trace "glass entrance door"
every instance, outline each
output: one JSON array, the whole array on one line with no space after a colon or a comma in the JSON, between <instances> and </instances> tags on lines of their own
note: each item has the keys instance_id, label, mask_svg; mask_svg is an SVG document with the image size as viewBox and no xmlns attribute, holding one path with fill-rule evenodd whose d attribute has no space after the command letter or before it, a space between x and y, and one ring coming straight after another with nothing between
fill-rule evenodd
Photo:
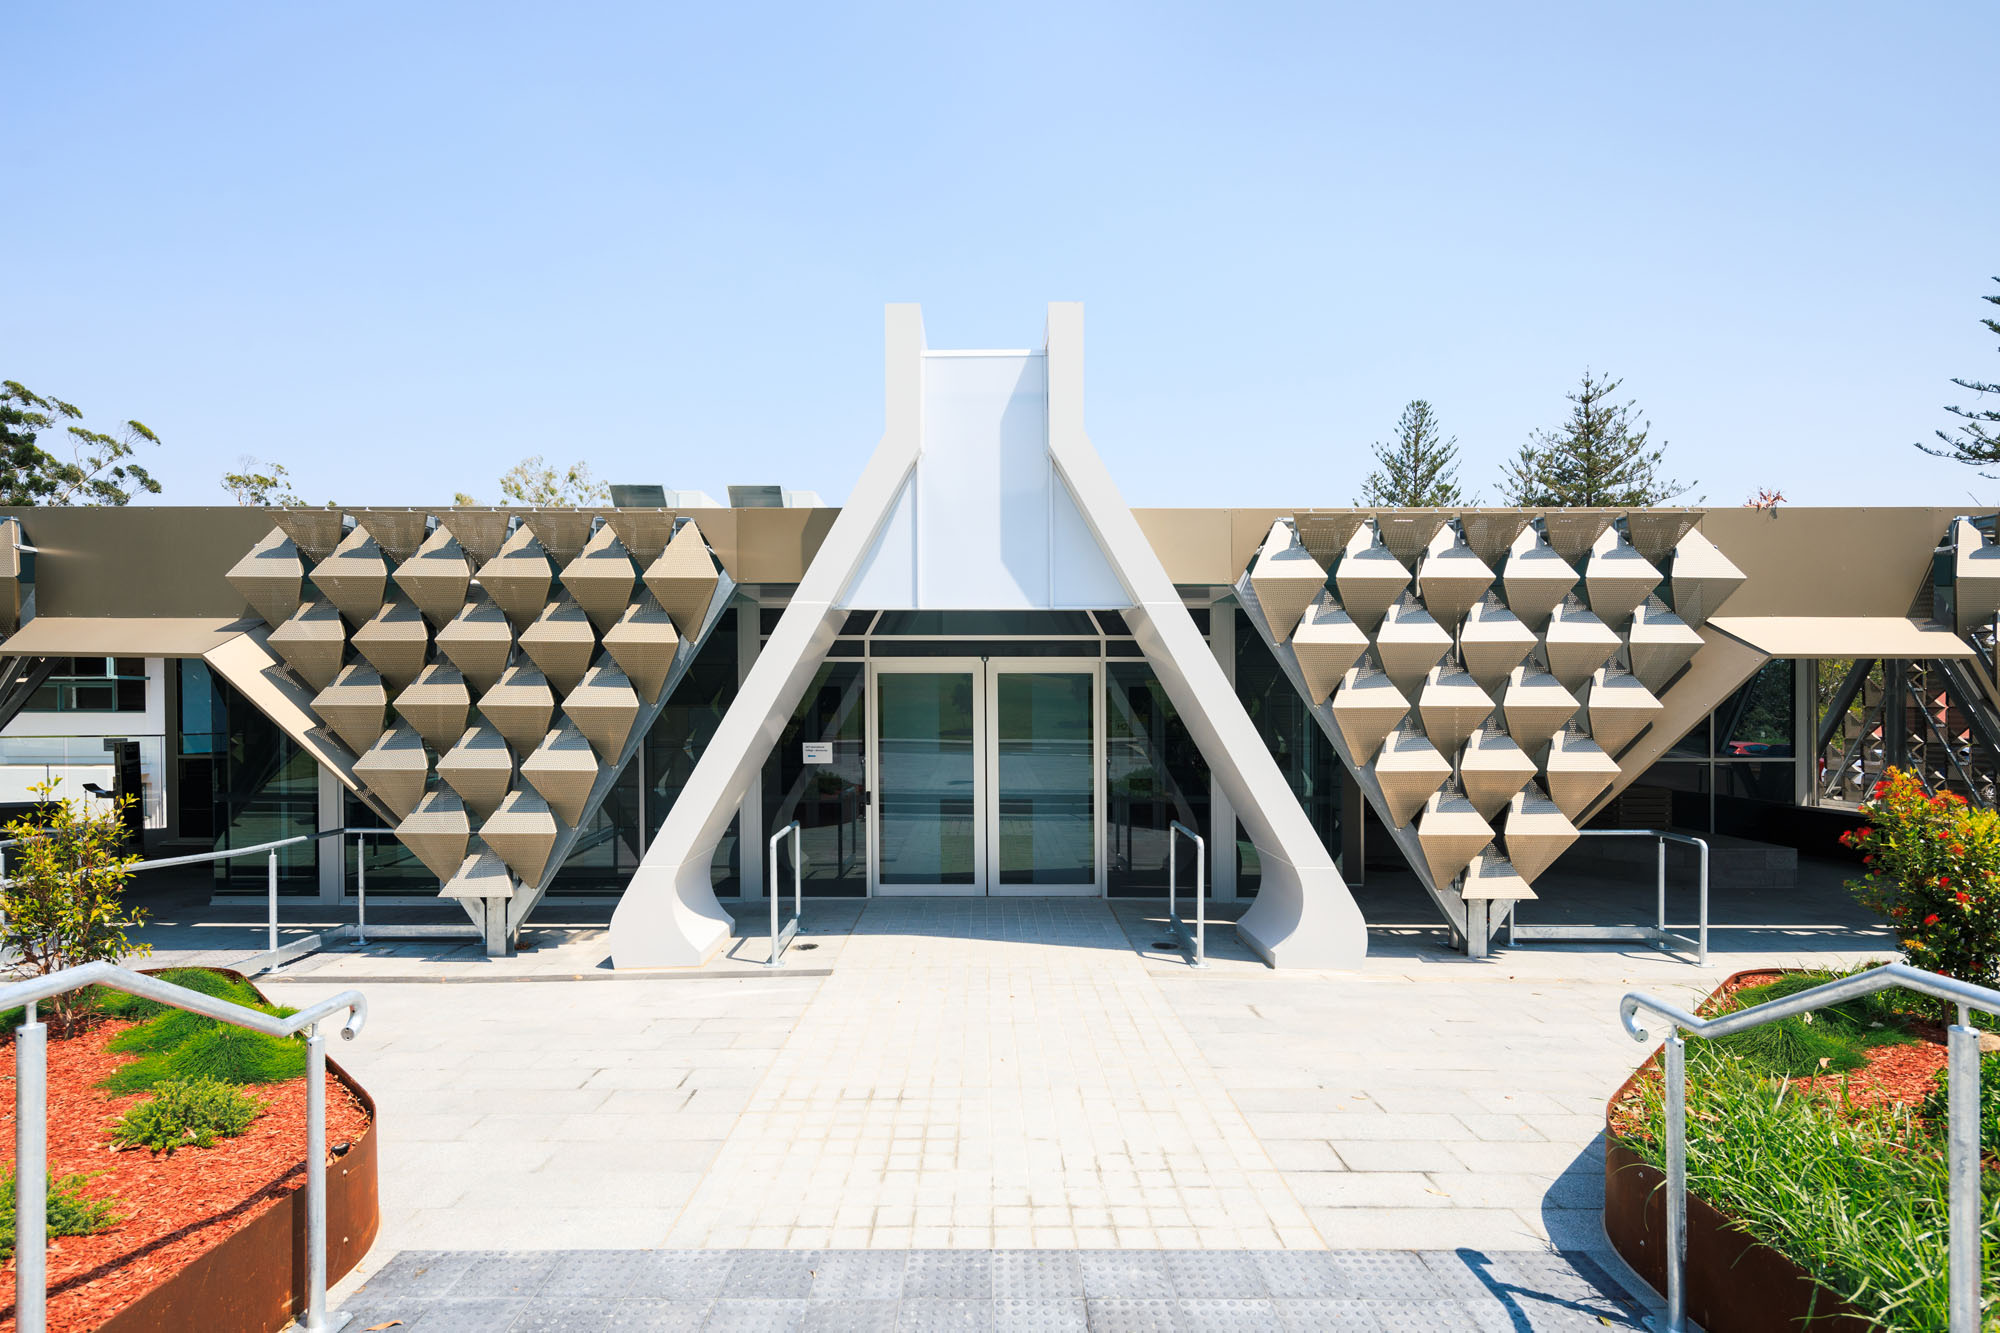
<instances>
[{"instance_id":1,"label":"glass entrance door","mask_svg":"<svg viewBox=\"0 0 2000 1333\"><path fill-rule=\"evenodd\" d=\"M875 891L887 894L980 894L986 890L984 820L981 816L984 702L979 661L930 660L875 663L876 790Z\"/></svg>"},{"instance_id":2,"label":"glass entrance door","mask_svg":"<svg viewBox=\"0 0 2000 1333\"><path fill-rule=\"evenodd\" d=\"M885 894L1097 894L1103 892L1102 809L1101 665L1048 659L923 659L872 662L875 790L873 892Z\"/></svg>"}]
</instances>

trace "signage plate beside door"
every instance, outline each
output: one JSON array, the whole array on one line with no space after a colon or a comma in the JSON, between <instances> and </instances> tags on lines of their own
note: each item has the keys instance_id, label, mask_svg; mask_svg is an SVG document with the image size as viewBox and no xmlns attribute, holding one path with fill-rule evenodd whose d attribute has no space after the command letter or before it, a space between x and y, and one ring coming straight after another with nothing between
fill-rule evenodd
<instances>
[{"instance_id":1,"label":"signage plate beside door","mask_svg":"<svg viewBox=\"0 0 2000 1333\"><path fill-rule=\"evenodd\" d=\"M809 765L816 764L831 764L834 760L832 742L803 742L802 747L802 762Z\"/></svg>"}]
</instances>

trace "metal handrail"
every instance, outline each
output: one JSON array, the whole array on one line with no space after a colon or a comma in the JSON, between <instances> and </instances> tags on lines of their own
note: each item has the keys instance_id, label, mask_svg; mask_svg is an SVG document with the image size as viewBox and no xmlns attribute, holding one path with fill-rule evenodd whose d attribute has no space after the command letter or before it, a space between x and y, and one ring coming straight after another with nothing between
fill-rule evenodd
<instances>
[{"instance_id":1,"label":"metal handrail","mask_svg":"<svg viewBox=\"0 0 2000 1333\"><path fill-rule=\"evenodd\" d=\"M770 903L771 950L765 967L781 967L783 952L798 932L802 916L802 888L803 856L801 823L795 819L771 835L768 841L768 873L766 888ZM777 860L778 844L787 834L793 838L792 855L794 866L794 910L790 921L780 931L779 918L779 896Z\"/></svg>"},{"instance_id":2,"label":"metal handrail","mask_svg":"<svg viewBox=\"0 0 2000 1333\"><path fill-rule=\"evenodd\" d=\"M99 961L0 986L0 1009L24 1006L24 1021L15 1033L16 1093L16 1316L19 1333L45 1333L47 1292L47 1130L46 1028L35 1012L38 1002L91 985L105 986L279 1038L307 1032L307 1125L306 1172L308 1293L302 1328L310 1333L327 1331L327 1229L326 1210L325 1041L318 1024L339 1011L348 1014L340 1029L344 1039L352 1040L365 1026L368 1005L362 993L350 989L281 1018L105 962Z\"/></svg>"},{"instance_id":3,"label":"metal handrail","mask_svg":"<svg viewBox=\"0 0 2000 1333\"><path fill-rule=\"evenodd\" d=\"M1191 950L1191 966L1205 969L1205 908L1206 862L1205 839L1187 824L1174 820L1169 827L1168 869L1169 873L1168 898L1169 926L1183 947ZM1196 875L1193 889L1196 923L1191 933L1177 911L1177 879L1176 836L1186 836L1194 842L1196 853Z\"/></svg>"},{"instance_id":4,"label":"metal handrail","mask_svg":"<svg viewBox=\"0 0 2000 1333\"><path fill-rule=\"evenodd\" d=\"M170 867L234 859L262 852L268 853L267 872L267 948L265 952L245 960L247 970L254 974L277 966L287 959L286 954L296 955L313 952L320 947L319 935L310 935L281 950L278 940L278 849L338 833L345 830L327 830L319 833L300 835L241 848L137 862L127 868L133 871Z\"/></svg>"},{"instance_id":5,"label":"metal handrail","mask_svg":"<svg viewBox=\"0 0 2000 1333\"><path fill-rule=\"evenodd\" d=\"M1706 966L1708 958L1710 865L1710 849L1707 840L1697 836L1668 830L1578 829L1578 837L1645 837L1657 839L1656 920L1654 926L1592 925L1522 926L1517 924L1518 902L1508 911L1507 922L1509 947L1523 941L1610 941L1629 940L1645 942L1666 953L1673 953L1676 945L1694 950L1694 965ZM1669 841L1697 847L1699 856L1697 936L1693 938L1668 929L1666 898L1666 845Z\"/></svg>"},{"instance_id":6,"label":"metal handrail","mask_svg":"<svg viewBox=\"0 0 2000 1333\"><path fill-rule=\"evenodd\" d=\"M1667 1333L1684 1333L1686 1317L1684 1274L1686 1247L1686 1121L1683 1029L1700 1037L1721 1037L1881 991L1899 987L1958 1005L1958 1022L1948 1029L1949 1330L1953 1333L1973 1333L1979 1327L1981 1285L1981 1192L1979 1035L1969 1021L1972 1009L2000 1017L2000 992L1895 961L1800 992L1732 1013L1705 1019L1642 992L1629 992L1620 1001L1620 1021L1636 1042L1648 1042L1650 1034L1636 1022L1639 1009L1647 1009L1675 1025L1664 1041L1667 1148Z\"/></svg>"}]
</instances>

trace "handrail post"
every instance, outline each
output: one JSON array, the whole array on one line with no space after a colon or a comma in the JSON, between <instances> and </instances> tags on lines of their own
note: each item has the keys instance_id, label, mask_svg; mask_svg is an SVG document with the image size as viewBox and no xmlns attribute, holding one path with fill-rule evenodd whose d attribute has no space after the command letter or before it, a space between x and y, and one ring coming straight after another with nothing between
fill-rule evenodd
<instances>
[{"instance_id":1,"label":"handrail post","mask_svg":"<svg viewBox=\"0 0 2000 1333\"><path fill-rule=\"evenodd\" d=\"M357 877L357 943L365 946L367 942L366 932L365 863L366 847L365 834L357 830L355 837Z\"/></svg>"},{"instance_id":2,"label":"handrail post","mask_svg":"<svg viewBox=\"0 0 2000 1333\"><path fill-rule=\"evenodd\" d=\"M308 1301L303 1327L306 1333L319 1333L326 1328L327 1308L328 1236L326 1190L326 1144L325 1039L316 1022L307 1029L307 1088L306 1173Z\"/></svg>"},{"instance_id":3,"label":"handrail post","mask_svg":"<svg viewBox=\"0 0 2000 1333\"><path fill-rule=\"evenodd\" d=\"M1706 967L1708 959L1709 917L1709 884L1710 852L1708 840L1698 838L1693 840L1697 843L1699 854L1699 908L1697 965Z\"/></svg>"},{"instance_id":4,"label":"handrail post","mask_svg":"<svg viewBox=\"0 0 2000 1333\"><path fill-rule=\"evenodd\" d=\"M1191 946L1192 956L1190 965L1196 968L1205 968L1205 904L1206 862L1205 839L1190 827L1177 819L1169 823L1168 869L1169 873L1168 907L1170 929L1183 948ZM1196 923L1193 932L1189 931L1177 911L1177 840L1178 836L1186 836L1193 842L1196 852L1196 879L1192 889L1195 906Z\"/></svg>"},{"instance_id":5,"label":"handrail post","mask_svg":"<svg viewBox=\"0 0 2000 1333\"><path fill-rule=\"evenodd\" d=\"M767 845L768 868L765 880L770 916L770 950L768 966L779 966L779 892L777 874L777 847L778 837L774 837Z\"/></svg>"},{"instance_id":6,"label":"handrail post","mask_svg":"<svg viewBox=\"0 0 2000 1333\"><path fill-rule=\"evenodd\" d=\"M1666 1231L1667 1333L1684 1333L1686 1316L1685 1283L1684 1279L1686 1215L1686 1119L1684 1073L1684 1040L1676 1029L1665 1039L1666 1186Z\"/></svg>"},{"instance_id":7,"label":"handrail post","mask_svg":"<svg viewBox=\"0 0 2000 1333\"><path fill-rule=\"evenodd\" d=\"M35 1002L25 1006L24 1022L16 1031L16 1226L17 1326L21 1333L46 1333L46 1212L47 1208L46 1143L46 1026L38 1020Z\"/></svg>"},{"instance_id":8,"label":"handrail post","mask_svg":"<svg viewBox=\"0 0 2000 1333\"><path fill-rule=\"evenodd\" d=\"M1979 1327L1981 1275L1981 1219L1980 1068L1977 1031L1970 1026L1969 1008L1960 1004L1958 1022L1948 1031L1949 1327L1952 1333L1972 1333Z\"/></svg>"},{"instance_id":9,"label":"handrail post","mask_svg":"<svg viewBox=\"0 0 2000 1333\"><path fill-rule=\"evenodd\" d=\"M1205 967L1205 911L1206 861L1205 840L1197 835L1195 842L1197 856L1195 889L1196 914L1195 967Z\"/></svg>"},{"instance_id":10,"label":"handrail post","mask_svg":"<svg viewBox=\"0 0 2000 1333\"><path fill-rule=\"evenodd\" d=\"M275 848L268 854L267 869L268 932L268 949L275 953L278 947L278 855Z\"/></svg>"},{"instance_id":11,"label":"handrail post","mask_svg":"<svg viewBox=\"0 0 2000 1333\"><path fill-rule=\"evenodd\" d=\"M792 835L794 867L794 917L802 923L802 894L803 860L802 827L799 821L794 820L789 827Z\"/></svg>"},{"instance_id":12,"label":"handrail post","mask_svg":"<svg viewBox=\"0 0 2000 1333\"><path fill-rule=\"evenodd\" d=\"M1656 838L1656 862L1657 926L1661 937L1656 946L1664 952L1668 951L1665 938L1667 926L1666 866L1666 839L1663 833Z\"/></svg>"},{"instance_id":13,"label":"handrail post","mask_svg":"<svg viewBox=\"0 0 2000 1333\"><path fill-rule=\"evenodd\" d=\"M770 905L770 954L765 966L774 968L781 965L781 948L802 925L802 887L803 863L802 824L795 818L785 826L772 833L767 840L767 872L765 886ZM788 928L780 928L780 894L777 853L779 845L787 836L791 836L794 865L794 919Z\"/></svg>"}]
</instances>

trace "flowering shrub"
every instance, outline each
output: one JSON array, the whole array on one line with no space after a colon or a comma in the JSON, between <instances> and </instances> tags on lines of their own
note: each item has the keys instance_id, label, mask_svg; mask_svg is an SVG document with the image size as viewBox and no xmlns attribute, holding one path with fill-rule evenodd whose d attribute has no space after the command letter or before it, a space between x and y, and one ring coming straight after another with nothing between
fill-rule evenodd
<instances>
[{"instance_id":1,"label":"flowering shrub","mask_svg":"<svg viewBox=\"0 0 2000 1333\"><path fill-rule=\"evenodd\" d=\"M1860 809L1868 824L1841 836L1842 843L1862 853L1866 878L1849 883L1863 905L1883 915L1899 933L1904 958L1912 965L1990 987L2000 981L2000 813L1971 806L1953 793L1930 794L1915 775L1891 768Z\"/></svg>"}]
</instances>

